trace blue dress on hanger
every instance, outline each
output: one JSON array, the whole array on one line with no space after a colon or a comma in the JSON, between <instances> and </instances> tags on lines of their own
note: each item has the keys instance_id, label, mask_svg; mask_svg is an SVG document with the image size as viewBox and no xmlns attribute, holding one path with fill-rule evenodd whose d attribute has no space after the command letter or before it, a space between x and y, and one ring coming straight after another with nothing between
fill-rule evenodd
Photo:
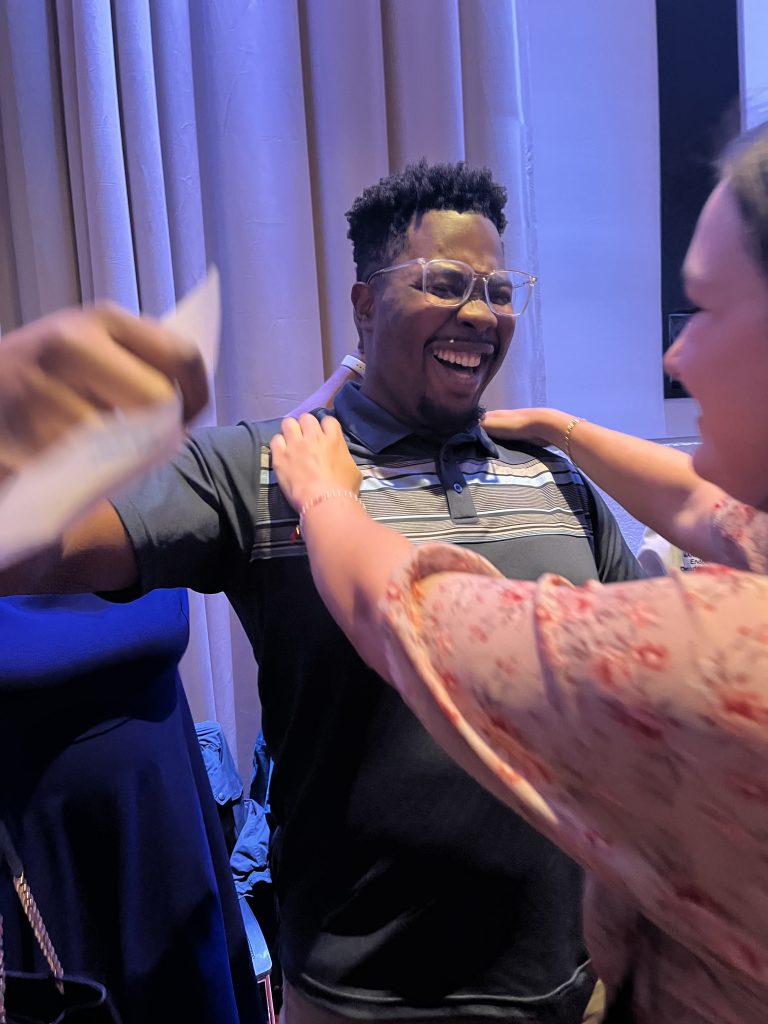
<instances>
[{"instance_id":1,"label":"blue dress on hanger","mask_svg":"<svg viewBox=\"0 0 768 1024\"><path fill-rule=\"evenodd\" d=\"M0 811L22 858L28 879L65 972L89 976L105 984L125 1024L167 1024L168 1020L220 1024L261 1019L262 1011L235 894L223 835L176 665L188 642L187 595L182 591L158 591L127 605L114 605L94 596L0 598ZM0 866L0 912L4 921L6 959L10 970L45 970L4 868Z\"/></svg>"}]
</instances>

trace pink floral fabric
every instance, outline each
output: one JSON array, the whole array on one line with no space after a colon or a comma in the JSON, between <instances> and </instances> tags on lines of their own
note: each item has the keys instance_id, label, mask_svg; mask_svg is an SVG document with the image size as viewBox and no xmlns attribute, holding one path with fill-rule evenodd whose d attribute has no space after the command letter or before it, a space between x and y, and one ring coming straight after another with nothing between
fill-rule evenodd
<instances>
[{"instance_id":1,"label":"pink floral fabric","mask_svg":"<svg viewBox=\"0 0 768 1024\"><path fill-rule=\"evenodd\" d=\"M391 583L386 601L388 656L397 688L439 742L487 787L588 869L590 879L585 900L585 930L597 970L611 990L630 967L635 974L635 1016L640 1024L761 1024L768 1020L768 580L762 574L768 565L768 516L730 501L717 510L713 523L724 558L753 572L711 565L670 577L621 584L575 587L551 574L534 583L506 580L481 558L452 546L424 545Z\"/></svg>"}]
</instances>

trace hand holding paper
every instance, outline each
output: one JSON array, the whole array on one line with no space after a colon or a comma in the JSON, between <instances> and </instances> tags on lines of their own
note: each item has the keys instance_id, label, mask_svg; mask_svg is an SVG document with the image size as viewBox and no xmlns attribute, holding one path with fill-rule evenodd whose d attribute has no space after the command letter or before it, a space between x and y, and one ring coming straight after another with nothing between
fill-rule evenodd
<instances>
[{"instance_id":1,"label":"hand holding paper","mask_svg":"<svg viewBox=\"0 0 768 1024\"><path fill-rule=\"evenodd\" d=\"M0 341L0 570L55 542L64 530L92 507L173 454L183 440L183 424L202 410L208 395L206 372L212 371L217 352L220 308L218 275L213 269L204 283L187 296L163 323L137 318L115 307L64 311L25 327Z\"/></svg>"}]
</instances>

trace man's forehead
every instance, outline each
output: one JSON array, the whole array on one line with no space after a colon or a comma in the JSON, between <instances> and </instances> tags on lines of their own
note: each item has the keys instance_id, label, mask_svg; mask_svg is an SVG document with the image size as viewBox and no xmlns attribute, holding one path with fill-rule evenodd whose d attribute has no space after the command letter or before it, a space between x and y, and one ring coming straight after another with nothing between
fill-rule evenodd
<instances>
[{"instance_id":1,"label":"man's forehead","mask_svg":"<svg viewBox=\"0 0 768 1024\"><path fill-rule=\"evenodd\" d=\"M429 210L415 217L409 226L406 238L406 251L408 256L429 258L440 257L461 259L473 265L489 262L498 267L503 253L503 245L497 229L491 220L482 214L474 212L461 213L451 210ZM485 269L477 265L475 269Z\"/></svg>"}]
</instances>

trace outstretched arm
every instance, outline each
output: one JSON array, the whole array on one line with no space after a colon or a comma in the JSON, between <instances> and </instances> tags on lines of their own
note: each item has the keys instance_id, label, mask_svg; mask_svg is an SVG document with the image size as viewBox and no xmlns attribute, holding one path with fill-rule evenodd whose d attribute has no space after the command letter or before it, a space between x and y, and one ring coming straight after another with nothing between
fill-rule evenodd
<instances>
[{"instance_id":1,"label":"outstretched arm","mask_svg":"<svg viewBox=\"0 0 768 1024\"><path fill-rule=\"evenodd\" d=\"M298 419L289 418L283 421L282 433L272 439L272 461L279 483L290 503L300 514L300 529L309 553L313 577L318 590L334 618L366 662L387 679L381 602L392 574L412 554L413 546L406 538L372 521L357 499L361 481L360 474L349 453L337 420L327 416L320 422L306 413Z\"/></svg>"},{"instance_id":2,"label":"outstretched arm","mask_svg":"<svg viewBox=\"0 0 768 1024\"><path fill-rule=\"evenodd\" d=\"M142 408L171 398L177 389L183 400L185 421L194 417L207 402L207 382L202 358L195 348L153 320L135 317L111 304L84 310L63 310L5 336L0 343L0 483L18 472L71 431L99 420L106 411ZM53 593L123 588L133 582L137 572L133 552L121 522L111 505L105 502L51 547L26 561L0 571L0 594Z\"/></svg>"},{"instance_id":3,"label":"outstretched arm","mask_svg":"<svg viewBox=\"0 0 768 1024\"><path fill-rule=\"evenodd\" d=\"M713 508L726 496L721 489L698 476L688 455L660 444L608 429L558 410L546 408L493 411L486 416L484 426L490 435L505 440L527 440L534 443L558 446L601 488L609 494L635 517L678 547L708 561L719 560L711 529Z\"/></svg>"}]
</instances>

